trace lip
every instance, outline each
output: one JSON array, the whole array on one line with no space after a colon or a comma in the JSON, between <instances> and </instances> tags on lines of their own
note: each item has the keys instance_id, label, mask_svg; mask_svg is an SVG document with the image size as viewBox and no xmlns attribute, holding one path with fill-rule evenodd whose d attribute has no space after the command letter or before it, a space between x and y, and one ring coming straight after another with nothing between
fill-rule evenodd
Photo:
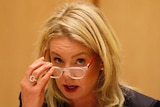
<instances>
[{"instance_id":1,"label":"lip","mask_svg":"<svg viewBox=\"0 0 160 107\"><path fill-rule=\"evenodd\" d=\"M68 93L73 93L77 91L79 86L73 85L64 85L64 90ZM72 88L69 88L70 87Z\"/></svg>"}]
</instances>

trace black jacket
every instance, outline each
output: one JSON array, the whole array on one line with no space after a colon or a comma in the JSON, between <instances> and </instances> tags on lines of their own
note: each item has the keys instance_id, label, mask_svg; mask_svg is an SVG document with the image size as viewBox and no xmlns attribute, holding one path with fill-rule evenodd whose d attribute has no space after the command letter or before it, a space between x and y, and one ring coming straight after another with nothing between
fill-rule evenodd
<instances>
[{"instance_id":1,"label":"black jacket","mask_svg":"<svg viewBox=\"0 0 160 107\"><path fill-rule=\"evenodd\" d=\"M142 94L132 90L131 90L127 92L125 96L125 98L124 107L160 107L160 101L156 100L152 98Z\"/></svg>"},{"instance_id":2,"label":"black jacket","mask_svg":"<svg viewBox=\"0 0 160 107\"><path fill-rule=\"evenodd\" d=\"M125 98L124 107L160 107L160 101L154 99L150 97L144 95L133 90L130 90L126 92L125 90L122 91L125 91ZM20 103L19 107L22 107L21 96L20 94L19 99ZM46 103L44 103L42 107L48 107Z\"/></svg>"}]
</instances>

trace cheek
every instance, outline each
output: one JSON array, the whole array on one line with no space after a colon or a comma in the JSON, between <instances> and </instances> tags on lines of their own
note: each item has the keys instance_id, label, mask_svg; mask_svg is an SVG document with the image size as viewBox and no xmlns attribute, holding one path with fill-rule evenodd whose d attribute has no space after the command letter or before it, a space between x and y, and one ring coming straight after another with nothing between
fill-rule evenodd
<instances>
[{"instance_id":1,"label":"cheek","mask_svg":"<svg viewBox=\"0 0 160 107\"><path fill-rule=\"evenodd\" d=\"M92 83L92 85L96 84L98 79L101 67L99 64L95 63L94 65L90 67L88 71L86 73L85 80L88 81L89 84Z\"/></svg>"},{"instance_id":2,"label":"cheek","mask_svg":"<svg viewBox=\"0 0 160 107\"><path fill-rule=\"evenodd\" d=\"M92 68L89 69L88 75L91 75L91 77L96 78L98 78L100 71L101 67L99 63L97 62L93 64L94 65L90 67Z\"/></svg>"},{"instance_id":3,"label":"cheek","mask_svg":"<svg viewBox=\"0 0 160 107\"><path fill-rule=\"evenodd\" d=\"M86 72L86 77L85 75L84 82L82 83L87 84L85 86L89 87L87 86L94 87L96 85L98 78L99 74L99 70L98 69L93 67L93 69L90 69L90 70Z\"/></svg>"}]
</instances>

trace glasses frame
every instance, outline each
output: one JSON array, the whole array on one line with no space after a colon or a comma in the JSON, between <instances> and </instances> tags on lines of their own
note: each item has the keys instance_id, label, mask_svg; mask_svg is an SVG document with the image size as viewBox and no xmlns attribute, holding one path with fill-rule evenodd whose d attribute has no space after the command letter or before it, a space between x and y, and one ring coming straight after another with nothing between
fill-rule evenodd
<instances>
[{"instance_id":1,"label":"glasses frame","mask_svg":"<svg viewBox=\"0 0 160 107\"><path fill-rule=\"evenodd\" d=\"M52 66L51 70L55 69L59 69L61 72L61 74L60 75L55 77L56 76L51 76L49 77L53 79L60 78L62 76L63 72L66 72L69 77L73 79L81 79L85 76L86 72L95 60L97 56L98 55L94 55L92 59L86 66L80 67L73 67L63 68L56 66ZM78 69L83 71L84 73L85 74L80 77L74 77L70 75L70 70L72 69Z\"/></svg>"}]
</instances>

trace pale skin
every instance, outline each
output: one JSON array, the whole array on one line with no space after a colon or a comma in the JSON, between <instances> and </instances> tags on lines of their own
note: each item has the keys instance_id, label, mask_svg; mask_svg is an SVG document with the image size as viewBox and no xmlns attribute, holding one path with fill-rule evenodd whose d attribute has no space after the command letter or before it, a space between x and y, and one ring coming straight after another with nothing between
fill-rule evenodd
<instances>
[{"instance_id":1,"label":"pale skin","mask_svg":"<svg viewBox=\"0 0 160 107\"><path fill-rule=\"evenodd\" d=\"M70 40L69 38L63 36L61 37L55 38L51 40L49 45L51 62L45 62L43 57L37 60L30 65L24 78L21 83L22 99L22 103L23 107L42 107L44 96L44 90L46 85L52 74L52 70L48 70L53 66L51 65L67 68L67 67L78 66L86 66L92 59L95 55L95 53L80 43L74 40ZM78 80L70 78L66 72L63 72L62 76L60 78L56 79L56 83L61 92L63 93L65 97L69 99L72 103L73 104L69 106L72 107L98 107L97 102L95 94L95 85L96 85L100 70L103 66L103 64L98 56L97 56L95 60L89 68L85 75L82 79L78 79ZM32 75L36 76L37 78L46 71L47 70L49 71L41 78L36 82L38 83L31 83L29 80L29 76ZM68 87L72 87L74 89L69 89Z\"/></svg>"},{"instance_id":2,"label":"pale skin","mask_svg":"<svg viewBox=\"0 0 160 107\"><path fill-rule=\"evenodd\" d=\"M47 70L52 67L52 63L46 62L44 62L44 57L41 57L30 65L26 73L26 74L21 82L21 86L22 100L22 106L25 107L42 107L43 102L44 98L44 93L45 87L50 77L51 74L52 76L52 71L47 72L42 78L37 81L37 83L31 83L29 80L29 76L32 75L36 76L38 78L41 74Z\"/></svg>"}]
</instances>

